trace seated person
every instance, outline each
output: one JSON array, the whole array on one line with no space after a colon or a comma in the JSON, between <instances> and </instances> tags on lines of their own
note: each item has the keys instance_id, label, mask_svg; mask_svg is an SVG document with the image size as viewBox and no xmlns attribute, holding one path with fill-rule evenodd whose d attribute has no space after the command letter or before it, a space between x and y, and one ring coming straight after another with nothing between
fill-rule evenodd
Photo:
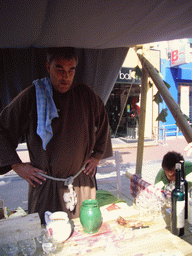
<instances>
[{"instance_id":1,"label":"seated person","mask_svg":"<svg viewBox=\"0 0 192 256\"><path fill-rule=\"evenodd\" d=\"M183 156L179 153L172 151L173 152L169 152L163 156L162 167L158 173L155 179L155 183L160 189L164 189L166 185L170 183L171 181L175 182L175 164L179 162L180 160L184 160ZM192 185L192 163L188 161L187 160L184 164L185 172L185 178L188 182L190 188Z\"/></svg>"}]
</instances>

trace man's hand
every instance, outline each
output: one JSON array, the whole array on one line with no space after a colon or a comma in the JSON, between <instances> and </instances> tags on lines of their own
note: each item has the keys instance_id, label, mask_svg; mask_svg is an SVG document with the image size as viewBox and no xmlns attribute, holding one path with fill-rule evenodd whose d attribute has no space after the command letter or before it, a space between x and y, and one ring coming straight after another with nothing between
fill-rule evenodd
<instances>
[{"instance_id":1,"label":"man's hand","mask_svg":"<svg viewBox=\"0 0 192 256\"><path fill-rule=\"evenodd\" d=\"M39 169L34 167L29 163L16 163L18 164L14 164L11 166L14 171L22 178L26 180L32 187L35 187L35 183L33 182L39 183L37 184L41 184L43 183L41 182L46 180L46 178L37 173L39 172L40 173L45 173L45 172Z\"/></svg>"},{"instance_id":2,"label":"man's hand","mask_svg":"<svg viewBox=\"0 0 192 256\"><path fill-rule=\"evenodd\" d=\"M99 162L99 159L97 159L93 157L92 157L87 161L85 171L84 169L84 174L89 175L91 173L93 174L91 175L93 178L96 173L96 168Z\"/></svg>"}]
</instances>

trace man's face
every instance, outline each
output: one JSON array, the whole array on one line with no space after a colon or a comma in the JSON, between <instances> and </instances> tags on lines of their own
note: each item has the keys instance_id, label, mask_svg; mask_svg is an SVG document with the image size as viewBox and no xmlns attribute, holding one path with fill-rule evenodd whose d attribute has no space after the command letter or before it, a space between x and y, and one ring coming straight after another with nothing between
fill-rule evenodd
<instances>
[{"instance_id":1,"label":"man's face","mask_svg":"<svg viewBox=\"0 0 192 256\"><path fill-rule=\"evenodd\" d=\"M50 75L50 78L51 82L55 89L61 93L63 93L67 92L70 88L72 84L74 78L76 66L77 66L76 60L74 59L67 60L62 58L59 58L55 59L49 64L47 61L46 66L48 71Z\"/></svg>"},{"instance_id":2,"label":"man's face","mask_svg":"<svg viewBox=\"0 0 192 256\"><path fill-rule=\"evenodd\" d=\"M167 169L164 170L167 178L169 182L172 181L176 182L175 181L175 167L173 167L173 168L169 170Z\"/></svg>"}]
</instances>

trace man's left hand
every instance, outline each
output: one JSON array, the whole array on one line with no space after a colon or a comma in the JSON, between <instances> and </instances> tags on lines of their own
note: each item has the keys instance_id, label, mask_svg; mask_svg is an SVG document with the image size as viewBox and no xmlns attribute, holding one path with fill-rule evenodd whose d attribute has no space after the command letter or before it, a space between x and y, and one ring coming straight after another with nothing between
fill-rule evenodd
<instances>
[{"instance_id":1,"label":"man's left hand","mask_svg":"<svg viewBox=\"0 0 192 256\"><path fill-rule=\"evenodd\" d=\"M99 159L97 159L93 157L92 157L87 161L86 166L84 170L84 174L89 175L90 173L93 178L96 173L96 168L99 162Z\"/></svg>"}]
</instances>

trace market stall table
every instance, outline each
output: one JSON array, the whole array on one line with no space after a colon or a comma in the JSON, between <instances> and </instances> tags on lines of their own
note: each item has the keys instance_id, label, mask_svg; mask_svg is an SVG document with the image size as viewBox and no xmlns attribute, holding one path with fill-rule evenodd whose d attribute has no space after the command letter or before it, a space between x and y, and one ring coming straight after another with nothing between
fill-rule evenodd
<instances>
[{"instance_id":1,"label":"market stall table","mask_svg":"<svg viewBox=\"0 0 192 256\"><path fill-rule=\"evenodd\" d=\"M63 255L67 256L80 255L128 255L133 256L160 255L179 256L183 255L188 256L192 255L192 234L188 230L188 226L185 227L185 235L181 237L174 236L169 230L169 214L166 210L163 215L159 215L159 217L152 220L147 217L141 219L138 209L133 206L129 206L125 203L118 203L114 205L116 209L108 211L111 207L110 205L102 207L101 208L103 218L103 222L98 232L94 234L88 234L84 232L79 219L70 220L73 226L73 232L70 238L58 247L57 251L54 252L54 255ZM129 227L131 221L137 223L142 220L143 228L133 228ZM35 255L41 255L42 251L41 246L35 238L37 249ZM120 215L127 222L126 226L121 225L116 221Z\"/></svg>"},{"instance_id":2,"label":"market stall table","mask_svg":"<svg viewBox=\"0 0 192 256\"><path fill-rule=\"evenodd\" d=\"M192 255L192 235L186 228L185 237L186 241L182 238L172 235L167 226L169 220L165 220L162 216L154 222L146 218L143 222L144 225L150 227L142 228L130 228L119 225L116 220L120 214L126 220L140 220L139 213L133 206L129 207L122 203L116 204L122 209L112 212L106 212L105 210L107 206L101 208L104 215L104 221L99 231L95 234L85 234L78 219L74 220L74 232L70 239L65 242L62 252L58 255L83 255L88 253L90 255L123 255L138 256L153 255L163 255L167 252L167 255L185 255L187 256ZM170 218L168 213L163 216ZM110 220L107 221L108 216Z\"/></svg>"}]
</instances>

